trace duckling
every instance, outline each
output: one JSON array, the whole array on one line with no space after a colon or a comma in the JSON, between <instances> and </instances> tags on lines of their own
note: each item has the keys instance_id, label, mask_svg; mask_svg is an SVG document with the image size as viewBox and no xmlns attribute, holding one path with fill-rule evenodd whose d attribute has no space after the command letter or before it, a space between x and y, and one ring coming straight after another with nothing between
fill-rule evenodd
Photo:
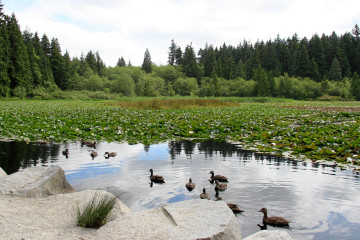
<instances>
[{"instance_id":1,"label":"duckling","mask_svg":"<svg viewBox=\"0 0 360 240\"><path fill-rule=\"evenodd\" d=\"M220 184L218 180L216 180L215 183L216 184L215 188L215 192L220 191L225 191L227 188L227 184L225 183Z\"/></svg>"},{"instance_id":2,"label":"duckling","mask_svg":"<svg viewBox=\"0 0 360 240\"><path fill-rule=\"evenodd\" d=\"M150 178L151 182L160 183L165 183L164 178L162 176L158 175L153 175L153 169L148 170L151 172Z\"/></svg>"},{"instance_id":3,"label":"duckling","mask_svg":"<svg viewBox=\"0 0 360 240\"><path fill-rule=\"evenodd\" d=\"M200 198L202 199L206 199L210 200L210 198L209 194L206 193L206 189L204 187L203 189L203 193L200 194Z\"/></svg>"},{"instance_id":4,"label":"duckling","mask_svg":"<svg viewBox=\"0 0 360 240\"><path fill-rule=\"evenodd\" d=\"M69 152L69 151L70 150L66 149L62 151L62 154L66 156L66 158L68 158Z\"/></svg>"},{"instance_id":5,"label":"duckling","mask_svg":"<svg viewBox=\"0 0 360 240\"><path fill-rule=\"evenodd\" d=\"M241 213L245 211L243 210L241 210L238 206L237 204L229 203L227 203L228 207L232 210L234 214Z\"/></svg>"},{"instance_id":6,"label":"duckling","mask_svg":"<svg viewBox=\"0 0 360 240\"><path fill-rule=\"evenodd\" d=\"M261 212L264 214L263 218L263 222L264 226L267 225L278 227L289 227L289 223L290 221L281 217L274 216L270 217L267 216L267 210L266 208L262 208L262 209L258 211Z\"/></svg>"},{"instance_id":7,"label":"duckling","mask_svg":"<svg viewBox=\"0 0 360 240\"><path fill-rule=\"evenodd\" d=\"M113 157L114 157L118 154L115 152L105 152L104 157L108 159L108 158Z\"/></svg>"},{"instance_id":8,"label":"duckling","mask_svg":"<svg viewBox=\"0 0 360 240\"><path fill-rule=\"evenodd\" d=\"M87 141L86 146L96 148L96 142L95 141L93 142L88 142Z\"/></svg>"},{"instance_id":9,"label":"duckling","mask_svg":"<svg viewBox=\"0 0 360 240\"><path fill-rule=\"evenodd\" d=\"M213 181L217 180L221 182L228 182L227 177L220 175L214 175L214 171L210 171L209 174L211 174L211 181Z\"/></svg>"},{"instance_id":10,"label":"duckling","mask_svg":"<svg viewBox=\"0 0 360 240\"><path fill-rule=\"evenodd\" d=\"M98 156L98 153L96 151L92 151L91 154L90 154L93 159Z\"/></svg>"},{"instance_id":11,"label":"duckling","mask_svg":"<svg viewBox=\"0 0 360 240\"><path fill-rule=\"evenodd\" d=\"M187 183L186 184L186 188L189 190L187 191L192 191L195 187L195 183L193 183L191 178L189 178L189 182Z\"/></svg>"}]
</instances>

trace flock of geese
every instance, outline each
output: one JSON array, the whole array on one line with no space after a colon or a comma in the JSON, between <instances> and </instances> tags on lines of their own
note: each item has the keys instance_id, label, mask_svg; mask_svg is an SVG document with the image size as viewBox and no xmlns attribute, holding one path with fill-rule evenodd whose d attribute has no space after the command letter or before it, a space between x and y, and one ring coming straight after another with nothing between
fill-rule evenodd
<instances>
[{"instance_id":1,"label":"flock of geese","mask_svg":"<svg viewBox=\"0 0 360 240\"><path fill-rule=\"evenodd\" d=\"M281 217L275 216L268 217L267 210L266 208L263 208L257 212L263 212L263 219L262 221L263 225L258 224L261 230L267 229L267 225L278 227L289 227L290 221L286 219ZM228 180L227 177L220 175L214 175L214 171L210 171L211 176L209 181L213 184L215 181L215 193L216 201L223 200L219 196L219 192L225 191L227 188L227 184ZM166 182L163 176L153 174L153 169L149 169L151 183L159 183L161 184ZM228 206L235 214L244 212L244 210L241 210L237 204L227 203ZM192 191L196 186L194 182L192 182L192 178L189 178L189 182L186 183L185 186L188 190L188 191ZM204 187L202 193L200 194L200 198L210 200L210 196Z\"/></svg>"}]
</instances>

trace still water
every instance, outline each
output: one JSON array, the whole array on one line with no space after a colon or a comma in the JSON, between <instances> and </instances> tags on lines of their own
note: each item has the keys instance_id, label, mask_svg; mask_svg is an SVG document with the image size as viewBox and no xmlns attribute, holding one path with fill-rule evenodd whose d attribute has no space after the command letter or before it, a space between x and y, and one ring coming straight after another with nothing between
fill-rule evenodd
<instances>
[{"instance_id":1,"label":"still water","mask_svg":"<svg viewBox=\"0 0 360 240\"><path fill-rule=\"evenodd\" d=\"M258 212L262 207L268 208L269 215L277 215L291 220L290 229L284 229L295 239L337 239L360 239L360 175L350 171L342 171L338 168L316 164L297 162L242 150L229 143L212 141L200 142L182 141L162 143L151 145L119 143L98 143L95 149L78 143L54 144L0 142L0 165L8 174L33 165L42 166L59 165L64 169L69 183L78 191L90 189L102 189L113 193L132 210L136 211L158 207L168 203L191 199L198 199L203 187L205 187L213 200L215 199L214 185L209 182L209 171L213 170L217 174L225 175L229 179L227 191L219 193L224 201L238 204L245 212L236 216L240 224L243 237L259 231L257 224L261 224L263 214ZM154 169L154 174L165 177L165 184L151 184L149 180L149 168ZM184 187L190 177L197 186L191 193ZM106 151L117 152L117 156L106 159L103 155ZM94 149L100 154L92 160L90 154ZM66 148L70 150L67 158L62 153Z\"/></svg>"}]
</instances>

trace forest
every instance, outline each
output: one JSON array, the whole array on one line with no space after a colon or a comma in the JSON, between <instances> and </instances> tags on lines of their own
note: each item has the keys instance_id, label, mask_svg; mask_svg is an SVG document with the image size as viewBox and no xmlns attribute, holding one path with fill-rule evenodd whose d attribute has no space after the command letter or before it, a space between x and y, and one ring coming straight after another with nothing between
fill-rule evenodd
<instances>
[{"instance_id":1,"label":"forest","mask_svg":"<svg viewBox=\"0 0 360 240\"><path fill-rule=\"evenodd\" d=\"M275 97L299 99L340 100L360 100L360 29L357 23L349 32L339 36L334 32L329 36L314 34L309 40L305 37L300 39L296 33L286 39L277 38L273 40L258 41L254 44L244 40L236 46L224 44L218 47L208 44L196 51L190 42L183 50L173 39L169 44L167 65L157 66L151 60L150 50L146 49L142 66L132 66L131 62L126 63L121 55L115 67L106 66L97 51L92 50L78 57L71 58L68 51L63 52L57 38L49 39L45 33L41 36L28 30L21 31L14 12L11 16L4 14L3 5L0 0L0 98L16 97L21 99L28 98L42 99L63 98L75 98L78 92L91 98L108 99L126 96L179 96L224 97L230 96L243 97Z\"/></svg>"}]
</instances>

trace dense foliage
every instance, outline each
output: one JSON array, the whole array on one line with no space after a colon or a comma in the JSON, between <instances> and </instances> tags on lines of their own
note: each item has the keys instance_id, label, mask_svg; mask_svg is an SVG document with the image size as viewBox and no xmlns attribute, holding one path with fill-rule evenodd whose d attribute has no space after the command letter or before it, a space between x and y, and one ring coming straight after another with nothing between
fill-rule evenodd
<instances>
[{"instance_id":1,"label":"dense foliage","mask_svg":"<svg viewBox=\"0 0 360 240\"><path fill-rule=\"evenodd\" d=\"M153 110L135 109L129 104L130 109L126 109L117 102L57 101L0 101L0 138L30 141L78 141L82 140L138 143L139 142L147 144L174 139L192 138L230 140L241 142L244 146L253 147L261 151L280 153L290 151L294 154L304 155L313 160L324 159L347 161L349 157L358 159L360 152L359 146L360 142L360 115L359 108L356 102L320 102L294 101L263 103L242 103L232 107L225 106L218 108L212 107L184 109L174 105L174 109ZM155 106L151 109L163 109ZM158 101L152 104L160 104Z\"/></svg>"},{"instance_id":2,"label":"dense foliage","mask_svg":"<svg viewBox=\"0 0 360 240\"><path fill-rule=\"evenodd\" d=\"M41 37L26 30L22 32L14 14L7 16L2 11L3 6L0 0L0 97L14 96L19 98L34 97L46 99L64 95L60 91L85 91L102 92L102 94L94 94L102 98L108 98L108 94L116 94L120 96L171 96L175 95L186 96L268 96L301 99L314 99L324 96L334 96L339 98L360 100L360 91L358 77L360 70L360 49L359 28L357 23L352 31L339 36L334 31L330 36L314 34L310 40L306 38L301 39L295 34L290 38L282 40L279 36L274 40L258 41L254 44L244 41L237 46L233 46L224 44L218 48L207 44L196 52L191 43L183 50L172 40L169 49L168 66L156 66L151 61L150 51L146 49L142 66L136 67L126 64L124 58L120 57L115 67L106 67L98 52L90 51L79 58L70 58L69 52L62 53L59 41L55 38L49 40L46 34Z\"/></svg>"}]
</instances>

